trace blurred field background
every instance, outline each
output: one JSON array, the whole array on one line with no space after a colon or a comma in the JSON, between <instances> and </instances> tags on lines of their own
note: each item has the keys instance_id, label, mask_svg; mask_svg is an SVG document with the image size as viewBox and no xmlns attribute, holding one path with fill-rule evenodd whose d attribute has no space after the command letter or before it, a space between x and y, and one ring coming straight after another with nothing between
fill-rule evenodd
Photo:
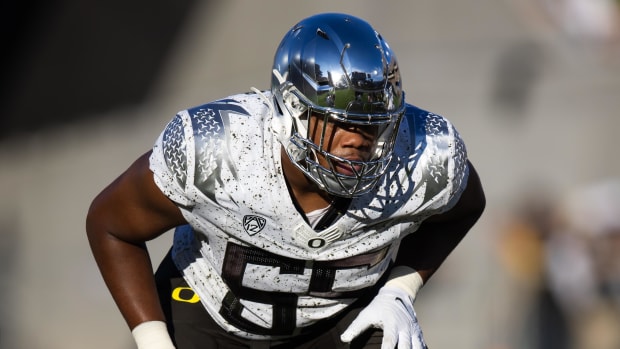
<instances>
[{"instance_id":1,"label":"blurred field background","mask_svg":"<svg viewBox=\"0 0 620 349\"><path fill-rule=\"evenodd\" d=\"M85 214L93 197L151 145L165 124L177 111L254 87L269 88L272 55L283 34L299 19L318 12L347 12L367 19L384 35L399 57L408 102L448 117L459 129L486 188L488 207L485 215L420 294L415 307L431 349L620 348L617 313L620 266L617 255L620 209L613 184L587 195L577 191L620 178L620 162L617 155L620 126L620 41L617 2L598 0L531 0L283 1L182 1L159 3L145 1L88 3L72 0L18 2L14 0L3 5L3 40L8 44L2 55L0 157L0 349L133 348L130 334L103 283L89 251L84 231ZM171 240L168 233L150 244L154 264L158 263Z\"/></svg>"}]
</instances>

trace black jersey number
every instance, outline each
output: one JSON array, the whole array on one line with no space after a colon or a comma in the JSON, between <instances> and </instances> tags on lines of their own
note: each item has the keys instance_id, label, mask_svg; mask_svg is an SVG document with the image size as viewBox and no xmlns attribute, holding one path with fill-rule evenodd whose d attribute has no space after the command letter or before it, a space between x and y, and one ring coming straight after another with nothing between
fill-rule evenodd
<instances>
[{"instance_id":1,"label":"black jersey number","mask_svg":"<svg viewBox=\"0 0 620 349\"><path fill-rule=\"evenodd\" d=\"M223 266L222 276L230 289L223 302L220 313L228 322L239 328L252 333L264 335L289 335L293 333L296 327L297 294L284 292L262 291L242 286L242 282L246 267L249 264L278 267L281 274L303 274L308 261L283 257L256 248L243 246L232 243L228 243ZM371 267L382 261L387 255L388 247L380 250L344 259L329 261L315 261L312 265L312 272L308 289L308 295L326 298L357 298L365 289L348 292L333 292L332 288L337 270L352 268ZM273 311L273 323L271 328L265 328L247 320L241 316L244 306L240 303L241 299L264 304L271 304Z\"/></svg>"}]
</instances>

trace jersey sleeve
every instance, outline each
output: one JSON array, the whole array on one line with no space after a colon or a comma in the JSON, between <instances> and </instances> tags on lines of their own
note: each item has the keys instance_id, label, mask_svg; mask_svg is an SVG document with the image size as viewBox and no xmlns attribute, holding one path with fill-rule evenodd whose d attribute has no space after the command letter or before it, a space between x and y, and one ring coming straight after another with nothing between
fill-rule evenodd
<instances>
[{"instance_id":1,"label":"jersey sleeve","mask_svg":"<svg viewBox=\"0 0 620 349\"><path fill-rule=\"evenodd\" d=\"M452 182L448 196L449 197L447 207L449 210L457 203L467 184L469 173L469 167L468 163L467 150L464 142L457 130L453 125L450 125L454 145L452 153L452 162L451 166Z\"/></svg>"},{"instance_id":2,"label":"jersey sleeve","mask_svg":"<svg viewBox=\"0 0 620 349\"><path fill-rule=\"evenodd\" d=\"M435 137L435 151L430 153L429 158L431 158L429 169L429 173L436 173L443 172L443 179L441 174L433 178L438 183L445 183L445 187L439 195L444 199L436 201L438 205L436 213L440 213L450 210L458 201L466 186L469 170L467 159L467 151L463 140L455 127L447 120L437 115L433 115L434 118L440 118L445 125L445 133L440 137Z\"/></svg>"},{"instance_id":3,"label":"jersey sleeve","mask_svg":"<svg viewBox=\"0 0 620 349\"><path fill-rule=\"evenodd\" d=\"M189 132L184 121L183 111L174 117L167 125L154 144L150 158L150 168L154 175L154 181L161 191L174 202L181 206L187 207L194 205L186 194L188 166L188 146L187 135Z\"/></svg>"},{"instance_id":4,"label":"jersey sleeve","mask_svg":"<svg viewBox=\"0 0 620 349\"><path fill-rule=\"evenodd\" d=\"M469 170L465 143L456 129L447 119L441 116L418 108L415 114L415 148L420 154L416 164L417 174L414 179L418 186L424 187L423 194L424 198L420 210L427 216L442 213L452 208L458 201L466 186Z\"/></svg>"}]
</instances>

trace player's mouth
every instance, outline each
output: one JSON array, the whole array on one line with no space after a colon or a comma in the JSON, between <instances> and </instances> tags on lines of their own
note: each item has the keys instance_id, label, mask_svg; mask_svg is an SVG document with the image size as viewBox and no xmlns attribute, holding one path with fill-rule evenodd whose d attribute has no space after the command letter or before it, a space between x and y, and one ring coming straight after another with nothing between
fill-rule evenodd
<instances>
[{"instance_id":1,"label":"player's mouth","mask_svg":"<svg viewBox=\"0 0 620 349\"><path fill-rule=\"evenodd\" d=\"M335 161L334 164L335 170L340 174L347 176L355 177L357 175L362 171L362 165L356 164L346 163L348 162Z\"/></svg>"}]
</instances>

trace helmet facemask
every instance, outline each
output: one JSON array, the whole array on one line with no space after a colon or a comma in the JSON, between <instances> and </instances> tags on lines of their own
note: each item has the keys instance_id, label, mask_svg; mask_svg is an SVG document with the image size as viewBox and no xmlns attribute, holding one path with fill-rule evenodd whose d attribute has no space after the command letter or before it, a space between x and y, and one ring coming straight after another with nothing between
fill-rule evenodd
<instances>
[{"instance_id":1,"label":"helmet facemask","mask_svg":"<svg viewBox=\"0 0 620 349\"><path fill-rule=\"evenodd\" d=\"M303 137L300 133L294 132L291 138L289 148L296 147L298 152L304 154L304 158L296 160L295 165L322 188L331 194L346 197L359 196L373 189L377 182L385 172L392 157L393 147L401 115L394 115L396 120L372 124L365 122L343 122L340 116L333 114L326 113L322 115L316 112L308 118L316 118L311 123L307 136ZM356 132L362 133L374 140L367 154L368 158L363 160L350 160L334 154L330 151L333 136L336 128L344 128ZM309 108L308 115L313 111ZM296 150L287 152L293 154Z\"/></svg>"},{"instance_id":2,"label":"helmet facemask","mask_svg":"<svg viewBox=\"0 0 620 349\"><path fill-rule=\"evenodd\" d=\"M399 72L395 57L383 39L366 22L347 15L329 14L315 16L300 23L283 40L276 54L272 79L272 94L281 114L275 118L280 120L281 140L292 163L321 188L330 194L343 197L353 197L362 195L372 190L386 170L391 160L396 137L405 107ZM370 145L359 151L354 161L333 153L331 141L337 127L363 135Z\"/></svg>"}]
</instances>

